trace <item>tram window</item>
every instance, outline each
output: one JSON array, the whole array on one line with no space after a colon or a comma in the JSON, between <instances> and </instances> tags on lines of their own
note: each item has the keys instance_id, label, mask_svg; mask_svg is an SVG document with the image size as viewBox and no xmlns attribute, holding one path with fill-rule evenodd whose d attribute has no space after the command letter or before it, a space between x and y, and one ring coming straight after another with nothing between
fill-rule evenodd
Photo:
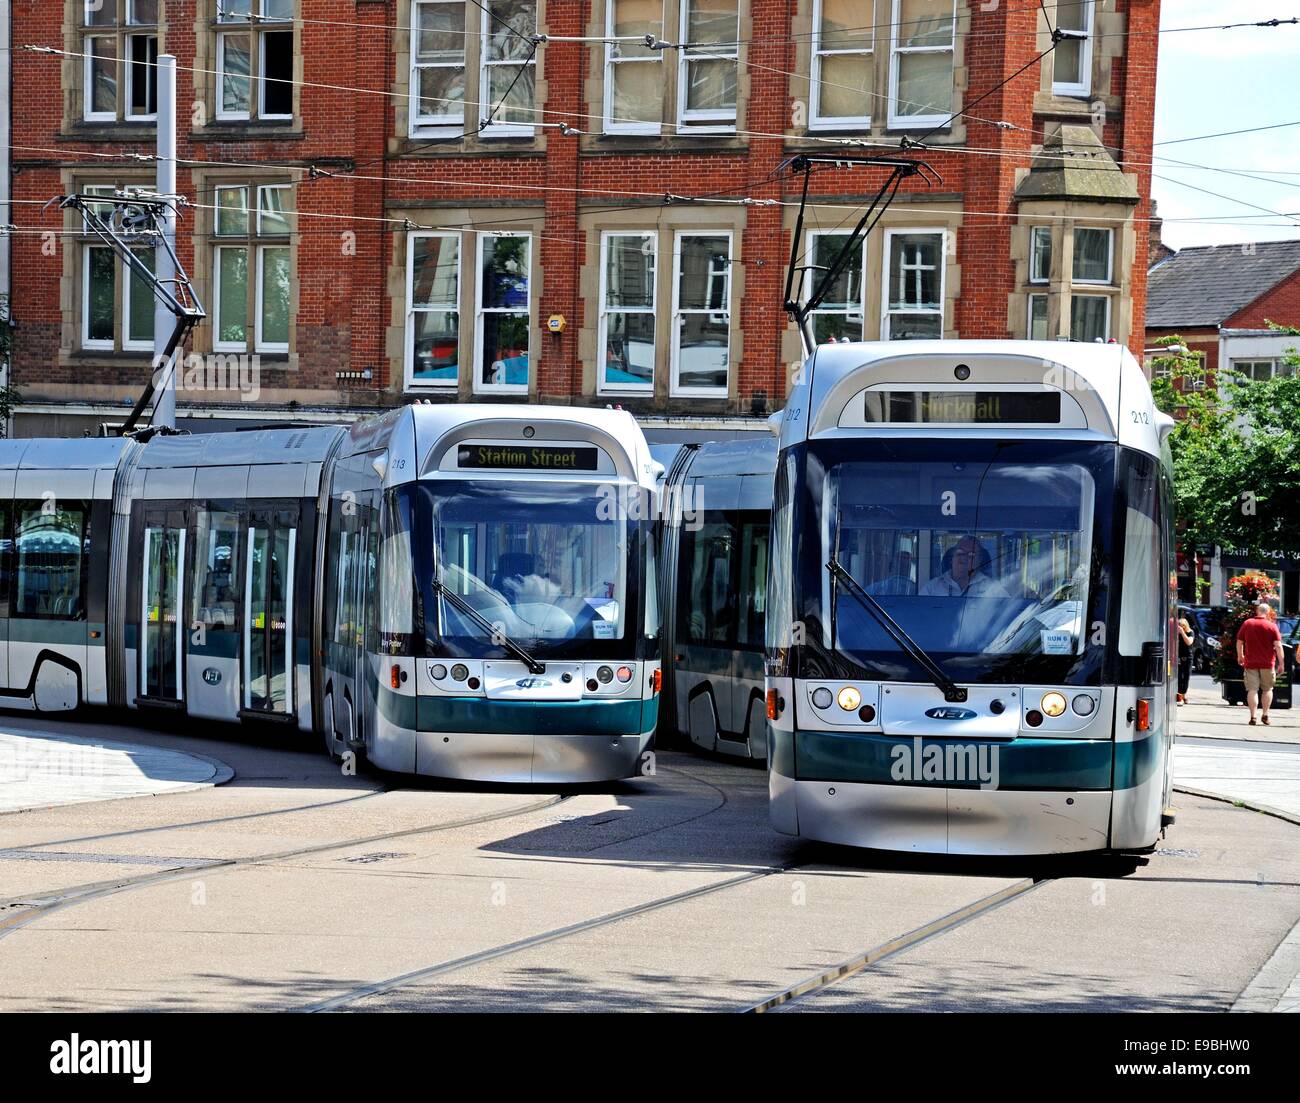
<instances>
[{"instance_id":1,"label":"tram window","mask_svg":"<svg viewBox=\"0 0 1300 1103\"><path fill-rule=\"evenodd\" d=\"M14 616L72 620L84 617L84 568L86 553L86 509L80 504L23 503L16 507L16 534L17 576Z\"/></svg>"},{"instance_id":2,"label":"tram window","mask_svg":"<svg viewBox=\"0 0 1300 1103\"><path fill-rule=\"evenodd\" d=\"M238 605L240 578L237 567L241 528L238 514L230 511L199 510L196 523L196 572L191 623L203 625L207 632L234 632L237 628Z\"/></svg>"},{"instance_id":3,"label":"tram window","mask_svg":"<svg viewBox=\"0 0 1300 1103\"><path fill-rule=\"evenodd\" d=\"M10 528L10 508L7 504L0 504L0 619L8 618L11 614L10 601L12 577L13 544Z\"/></svg>"},{"instance_id":4,"label":"tram window","mask_svg":"<svg viewBox=\"0 0 1300 1103\"><path fill-rule=\"evenodd\" d=\"M399 511L394 497L384 513L384 533L380 551L379 612L379 630L381 637L381 649L388 654L406 653L413 628L414 610L413 564L409 527L404 513Z\"/></svg>"},{"instance_id":5,"label":"tram window","mask_svg":"<svg viewBox=\"0 0 1300 1103\"><path fill-rule=\"evenodd\" d=\"M768 651L789 648L794 640L794 600L791 558L794 536L792 491L796 484L796 458L788 454L783 465L779 465L775 477L772 516L772 533L773 539L768 590L769 600L765 615L765 636Z\"/></svg>"},{"instance_id":6,"label":"tram window","mask_svg":"<svg viewBox=\"0 0 1300 1103\"><path fill-rule=\"evenodd\" d=\"M1157 462L1148 457L1131 457L1128 462L1125 478L1126 506L1124 514L1123 557L1118 653L1122 656L1140 656L1145 643L1162 641L1165 628L1161 597L1163 584L1162 549L1158 507L1159 487Z\"/></svg>"},{"instance_id":7,"label":"tram window","mask_svg":"<svg viewBox=\"0 0 1300 1103\"><path fill-rule=\"evenodd\" d=\"M747 522L742 525L739 545L741 556L738 602L739 626L737 636L738 646L750 650L761 650L764 642L764 619L770 538L770 521Z\"/></svg>"},{"instance_id":8,"label":"tram window","mask_svg":"<svg viewBox=\"0 0 1300 1103\"><path fill-rule=\"evenodd\" d=\"M658 573L656 549L654 540L646 538L646 562L645 637L650 638L656 637L660 631L660 619Z\"/></svg>"},{"instance_id":9,"label":"tram window","mask_svg":"<svg viewBox=\"0 0 1300 1103\"><path fill-rule=\"evenodd\" d=\"M693 643L711 645L727 644L731 640L735 610L733 555L736 529L728 519L717 519L703 524L698 531L683 533L684 561L690 566L688 584L682 589L687 637Z\"/></svg>"}]
</instances>

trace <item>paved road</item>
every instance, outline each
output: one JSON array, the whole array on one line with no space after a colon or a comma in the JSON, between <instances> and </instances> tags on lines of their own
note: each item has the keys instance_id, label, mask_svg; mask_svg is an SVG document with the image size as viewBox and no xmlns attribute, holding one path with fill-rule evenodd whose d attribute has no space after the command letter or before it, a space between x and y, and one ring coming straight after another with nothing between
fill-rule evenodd
<instances>
[{"instance_id":1,"label":"paved road","mask_svg":"<svg viewBox=\"0 0 1300 1103\"><path fill-rule=\"evenodd\" d=\"M746 1009L883 946L900 952L781 1009L1228 1009L1300 918L1300 827L1221 802L1183 796L1177 828L1161 851L1124 876L1113 864L918 859L803 845L767 827L765 774L751 768L665 751L656 776L613 785L550 791L414 783L381 775L344 776L311 749L266 745L220 728L188 734L140 733L142 744L218 758L235 768L235 780L218 788L0 816L0 1009L436 1010ZM90 739L104 734L96 725L71 728Z\"/></svg>"}]
</instances>

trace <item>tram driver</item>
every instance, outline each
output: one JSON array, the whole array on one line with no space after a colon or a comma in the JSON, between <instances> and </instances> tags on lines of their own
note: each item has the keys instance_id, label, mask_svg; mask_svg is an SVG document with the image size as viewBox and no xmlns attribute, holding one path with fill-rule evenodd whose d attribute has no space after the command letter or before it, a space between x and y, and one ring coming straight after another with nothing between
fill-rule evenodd
<instances>
[{"instance_id":1,"label":"tram driver","mask_svg":"<svg viewBox=\"0 0 1300 1103\"><path fill-rule=\"evenodd\" d=\"M1004 586L989 573L992 560L990 553L972 533L961 537L944 555L941 562L941 574L927 581L921 589L921 596L1010 598Z\"/></svg>"}]
</instances>

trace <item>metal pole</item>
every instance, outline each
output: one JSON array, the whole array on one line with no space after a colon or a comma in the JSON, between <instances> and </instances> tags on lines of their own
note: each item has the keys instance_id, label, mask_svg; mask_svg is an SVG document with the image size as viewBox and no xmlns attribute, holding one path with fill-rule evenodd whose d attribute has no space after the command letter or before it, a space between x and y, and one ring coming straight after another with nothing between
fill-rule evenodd
<instances>
[{"instance_id":1,"label":"metal pole","mask_svg":"<svg viewBox=\"0 0 1300 1103\"><path fill-rule=\"evenodd\" d=\"M176 57L172 55L160 55L157 60L157 177L156 190L160 196L168 197L177 195ZM173 348L170 338L175 322L173 312L159 300L155 306L154 373L160 387L152 423L156 427L176 428L176 360L181 350ZM155 248L155 270L158 280L174 292L176 273L168 249ZM176 244L176 216L174 208L169 206L162 218L162 232L174 252Z\"/></svg>"},{"instance_id":2,"label":"metal pole","mask_svg":"<svg viewBox=\"0 0 1300 1103\"><path fill-rule=\"evenodd\" d=\"M10 191L11 185L11 54L10 50L12 10L10 0L0 0L0 225L6 225L13 222ZM0 296L7 304L7 311L0 321L0 325L7 325L14 312L10 285L11 235L0 233ZM0 386L8 385L12 366L5 363L3 373L0 377ZM0 426L0 436L8 436L10 425Z\"/></svg>"}]
</instances>

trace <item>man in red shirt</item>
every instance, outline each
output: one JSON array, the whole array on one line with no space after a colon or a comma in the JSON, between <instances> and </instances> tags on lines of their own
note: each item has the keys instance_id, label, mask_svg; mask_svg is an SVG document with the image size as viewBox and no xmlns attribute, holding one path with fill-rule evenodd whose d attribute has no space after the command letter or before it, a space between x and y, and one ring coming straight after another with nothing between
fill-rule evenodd
<instances>
[{"instance_id":1,"label":"man in red shirt","mask_svg":"<svg viewBox=\"0 0 1300 1103\"><path fill-rule=\"evenodd\" d=\"M1244 622L1238 632L1236 639L1237 662L1242 666L1250 726L1256 725L1256 711L1255 694L1259 693L1259 707L1264 725L1269 725L1268 711L1272 701L1276 670L1284 664L1284 653L1279 628L1269 617L1269 607L1265 602L1255 605L1255 615Z\"/></svg>"}]
</instances>

